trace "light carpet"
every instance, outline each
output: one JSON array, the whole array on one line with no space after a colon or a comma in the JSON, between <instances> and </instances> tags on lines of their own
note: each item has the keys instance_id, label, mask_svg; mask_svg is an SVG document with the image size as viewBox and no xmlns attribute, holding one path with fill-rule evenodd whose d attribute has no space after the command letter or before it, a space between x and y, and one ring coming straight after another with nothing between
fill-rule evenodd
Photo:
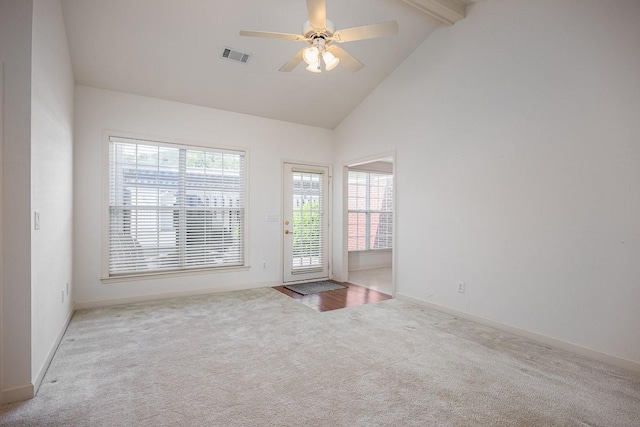
<instances>
[{"instance_id":1,"label":"light carpet","mask_svg":"<svg viewBox=\"0 0 640 427\"><path fill-rule=\"evenodd\" d=\"M80 311L75 314L34 400L0 407L0 425L33 426L515 426L640 426L640 375L577 356L436 311L394 300L320 313L272 289L267 288Z\"/></svg>"}]
</instances>

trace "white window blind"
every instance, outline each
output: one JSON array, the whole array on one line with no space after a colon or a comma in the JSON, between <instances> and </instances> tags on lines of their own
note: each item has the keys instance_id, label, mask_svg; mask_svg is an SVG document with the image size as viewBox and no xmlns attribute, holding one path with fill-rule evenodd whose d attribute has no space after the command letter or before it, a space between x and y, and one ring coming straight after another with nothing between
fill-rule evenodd
<instances>
[{"instance_id":1,"label":"white window blind","mask_svg":"<svg viewBox=\"0 0 640 427\"><path fill-rule=\"evenodd\" d=\"M324 213L323 177L322 173L302 171L293 171L292 177L293 213L292 274L300 274L323 270L324 262L324 246L323 237L325 233L323 217Z\"/></svg>"},{"instance_id":2,"label":"white window blind","mask_svg":"<svg viewBox=\"0 0 640 427\"><path fill-rule=\"evenodd\" d=\"M393 212L393 175L389 174L349 170L348 176L348 251L360 251L392 248Z\"/></svg>"},{"instance_id":3,"label":"white window blind","mask_svg":"<svg viewBox=\"0 0 640 427\"><path fill-rule=\"evenodd\" d=\"M109 276L154 272L244 265L245 157L243 152L176 145L115 137L109 137L109 213L108 236L108 266Z\"/></svg>"}]
</instances>

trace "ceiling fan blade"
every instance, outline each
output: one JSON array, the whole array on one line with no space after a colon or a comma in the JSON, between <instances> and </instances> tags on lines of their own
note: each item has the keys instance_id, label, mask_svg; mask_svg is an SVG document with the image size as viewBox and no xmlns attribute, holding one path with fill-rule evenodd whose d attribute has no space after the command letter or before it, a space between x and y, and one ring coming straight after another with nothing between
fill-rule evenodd
<instances>
[{"instance_id":1,"label":"ceiling fan blade","mask_svg":"<svg viewBox=\"0 0 640 427\"><path fill-rule=\"evenodd\" d=\"M317 29L326 29L326 4L325 0L307 0L307 7L308 11L309 19L311 26Z\"/></svg>"},{"instance_id":2,"label":"ceiling fan blade","mask_svg":"<svg viewBox=\"0 0 640 427\"><path fill-rule=\"evenodd\" d=\"M352 72L356 72L363 68L364 64L347 52L341 48L335 45L331 45L326 49L341 61L339 63L344 65Z\"/></svg>"},{"instance_id":3,"label":"ceiling fan blade","mask_svg":"<svg viewBox=\"0 0 640 427\"><path fill-rule=\"evenodd\" d=\"M284 72L289 72L293 70L299 63L303 61L303 51L307 48L304 48L299 51L285 64L279 69L279 71Z\"/></svg>"},{"instance_id":4,"label":"ceiling fan blade","mask_svg":"<svg viewBox=\"0 0 640 427\"><path fill-rule=\"evenodd\" d=\"M305 37L301 35L292 34L286 33L266 32L260 31L248 31L242 30L239 33L240 36L242 36L268 38L284 39L296 41L306 41Z\"/></svg>"},{"instance_id":5,"label":"ceiling fan blade","mask_svg":"<svg viewBox=\"0 0 640 427\"><path fill-rule=\"evenodd\" d=\"M398 33L398 25L396 21L387 21L380 23L346 29L337 31L333 36L333 39L337 42L341 43L368 39L386 36L395 35Z\"/></svg>"}]
</instances>

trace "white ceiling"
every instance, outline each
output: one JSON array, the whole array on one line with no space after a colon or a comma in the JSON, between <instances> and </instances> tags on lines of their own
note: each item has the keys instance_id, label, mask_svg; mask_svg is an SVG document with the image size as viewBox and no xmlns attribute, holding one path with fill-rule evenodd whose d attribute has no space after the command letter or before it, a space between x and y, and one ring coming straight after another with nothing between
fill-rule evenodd
<instances>
[{"instance_id":1,"label":"white ceiling","mask_svg":"<svg viewBox=\"0 0 640 427\"><path fill-rule=\"evenodd\" d=\"M352 73L340 65L332 71L315 74L306 71L301 63L293 72L287 73L277 71L304 45L296 41L242 37L238 35L239 29L299 33L307 18L306 0L62 0L75 79L78 84L160 98L297 123L333 129L388 75L421 43L440 25L439 21L400 0L327 0L327 16L340 30L395 19L399 25L398 36L345 43L341 47L366 64L362 70ZM220 54L225 46L252 54L247 65L221 59Z\"/></svg>"}]
</instances>

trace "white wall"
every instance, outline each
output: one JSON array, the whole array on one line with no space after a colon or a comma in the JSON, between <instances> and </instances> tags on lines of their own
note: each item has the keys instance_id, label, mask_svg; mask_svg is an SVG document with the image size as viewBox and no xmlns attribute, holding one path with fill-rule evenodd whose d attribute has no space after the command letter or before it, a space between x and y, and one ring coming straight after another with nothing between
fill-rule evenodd
<instances>
[{"instance_id":1,"label":"white wall","mask_svg":"<svg viewBox=\"0 0 640 427\"><path fill-rule=\"evenodd\" d=\"M631 361L640 364L640 108L640 2L633 0L600 1L596 0L484 0L469 8L468 17L454 26L439 28L334 131L334 159L337 164L396 148L397 152L396 272L398 294L420 299ZM334 218L341 219L342 168L336 167ZM334 267L341 272L342 248L334 244ZM456 293L456 281L466 281L466 294ZM343 227L337 221L333 240L339 243Z\"/></svg>"},{"instance_id":2,"label":"white wall","mask_svg":"<svg viewBox=\"0 0 640 427\"><path fill-rule=\"evenodd\" d=\"M386 268L392 266L392 251L388 248L383 250L359 251L353 251L348 253L348 271L355 271L379 268Z\"/></svg>"},{"instance_id":3,"label":"white wall","mask_svg":"<svg viewBox=\"0 0 640 427\"><path fill-rule=\"evenodd\" d=\"M281 214L282 160L331 164L331 131L327 130L162 100L77 86L75 99L74 196L75 211L74 268L75 298L79 307L126 301L136 297L147 298L167 294L192 293L274 285L282 282L281 250L277 249L281 238L281 222L267 222L266 214ZM103 201L103 133L105 129L190 141L198 145L222 145L228 147L247 148L249 153L249 260L251 268L247 270L155 279L105 283L101 282ZM268 269L262 269L262 260L266 261Z\"/></svg>"},{"instance_id":4,"label":"white wall","mask_svg":"<svg viewBox=\"0 0 640 427\"><path fill-rule=\"evenodd\" d=\"M32 19L32 1L0 0L0 62L4 66L3 107L2 208L2 272L1 337L0 402L5 403L32 397L30 354L31 349L30 334L30 234L31 226L30 199L30 109Z\"/></svg>"},{"instance_id":5,"label":"white wall","mask_svg":"<svg viewBox=\"0 0 640 427\"><path fill-rule=\"evenodd\" d=\"M31 232L31 282L32 348L31 363L32 381L37 387L45 372L72 310L71 288L67 296L67 282L71 287L72 269L72 237L73 185L72 180L73 114L73 100L74 82L61 7L59 0L34 0L33 13L31 116L31 209L40 213L40 230Z\"/></svg>"},{"instance_id":6,"label":"white wall","mask_svg":"<svg viewBox=\"0 0 640 427\"><path fill-rule=\"evenodd\" d=\"M365 163L360 165L352 166L351 165L350 169L376 172L384 172L392 174L393 172L393 162L374 161L374 162Z\"/></svg>"}]
</instances>

